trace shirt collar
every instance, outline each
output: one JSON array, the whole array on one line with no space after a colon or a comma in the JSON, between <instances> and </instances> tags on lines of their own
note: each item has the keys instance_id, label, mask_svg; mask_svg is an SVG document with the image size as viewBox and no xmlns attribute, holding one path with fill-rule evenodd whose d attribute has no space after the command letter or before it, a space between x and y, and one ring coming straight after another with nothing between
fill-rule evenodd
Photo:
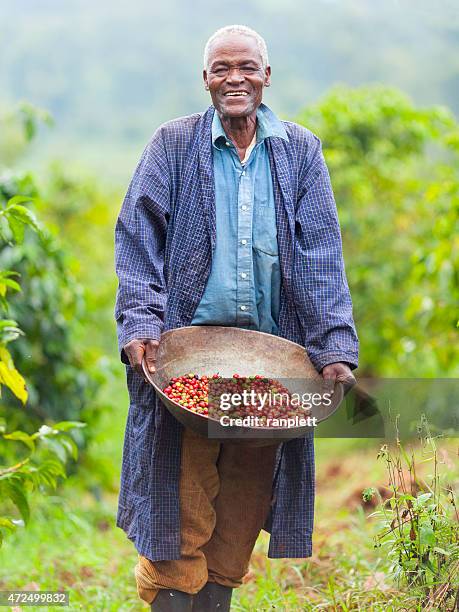
<instances>
[{"instance_id":1,"label":"shirt collar","mask_svg":"<svg viewBox=\"0 0 459 612\"><path fill-rule=\"evenodd\" d=\"M269 107L262 103L258 108L256 113L257 119L256 144L258 144L268 137L278 137L283 139L289 141L287 133L283 124ZM222 141L226 142L228 138L224 130L217 112L215 111L213 116L212 125L212 142L217 147L217 141L222 144Z\"/></svg>"}]
</instances>

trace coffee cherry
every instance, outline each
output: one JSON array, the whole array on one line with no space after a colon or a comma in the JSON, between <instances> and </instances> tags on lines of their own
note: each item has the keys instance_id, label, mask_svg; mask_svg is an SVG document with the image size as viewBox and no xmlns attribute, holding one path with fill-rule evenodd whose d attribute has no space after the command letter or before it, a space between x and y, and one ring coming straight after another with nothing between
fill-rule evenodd
<instances>
[{"instance_id":1,"label":"coffee cherry","mask_svg":"<svg viewBox=\"0 0 459 612\"><path fill-rule=\"evenodd\" d=\"M267 378L259 374L244 377L235 372L230 379L223 379L219 373L201 376L192 372L187 374L171 378L168 385L162 390L166 396L178 405L196 413L208 416L210 406L212 418L217 418L225 414L236 416L256 415L265 425L267 418L290 417L299 414L310 414L310 411L299 410L294 406L290 404L290 393L279 381ZM218 401L221 393L238 394L245 390L254 391L259 403L247 405L235 406L225 411L218 406ZM266 402L263 408L257 394L263 395L267 394L271 401ZM209 381L212 382L213 395L209 397Z\"/></svg>"}]
</instances>

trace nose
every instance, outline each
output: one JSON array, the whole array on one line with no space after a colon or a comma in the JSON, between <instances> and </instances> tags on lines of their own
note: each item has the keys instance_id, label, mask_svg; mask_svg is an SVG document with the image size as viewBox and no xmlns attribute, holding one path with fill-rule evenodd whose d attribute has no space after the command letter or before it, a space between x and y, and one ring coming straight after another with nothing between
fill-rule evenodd
<instances>
[{"instance_id":1,"label":"nose","mask_svg":"<svg viewBox=\"0 0 459 612\"><path fill-rule=\"evenodd\" d=\"M241 73L238 68L234 67L234 68L229 69L226 80L228 84L242 83L244 81L244 77Z\"/></svg>"}]
</instances>

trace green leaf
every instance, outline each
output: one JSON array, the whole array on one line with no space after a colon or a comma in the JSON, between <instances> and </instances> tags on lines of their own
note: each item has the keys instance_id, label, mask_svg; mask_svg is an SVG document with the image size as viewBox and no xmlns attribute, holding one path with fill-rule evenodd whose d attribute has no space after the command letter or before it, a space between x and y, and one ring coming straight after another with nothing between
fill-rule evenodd
<instances>
[{"instance_id":1,"label":"green leaf","mask_svg":"<svg viewBox=\"0 0 459 612\"><path fill-rule=\"evenodd\" d=\"M29 196L15 195L7 201L7 207L16 205L17 204L32 202L35 200Z\"/></svg>"},{"instance_id":2,"label":"green leaf","mask_svg":"<svg viewBox=\"0 0 459 612\"><path fill-rule=\"evenodd\" d=\"M7 219L14 239L16 243L21 244L23 243L25 231L25 227L24 223L17 219L13 216L9 216Z\"/></svg>"},{"instance_id":3,"label":"green leaf","mask_svg":"<svg viewBox=\"0 0 459 612\"><path fill-rule=\"evenodd\" d=\"M30 516L30 510L28 502L24 492L21 486L13 482L9 481L5 485L6 492L20 513L26 525Z\"/></svg>"},{"instance_id":4,"label":"green leaf","mask_svg":"<svg viewBox=\"0 0 459 612\"><path fill-rule=\"evenodd\" d=\"M8 278L6 278L1 282L7 286L13 289L18 292L21 291L21 286L17 282L12 279Z\"/></svg>"},{"instance_id":5,"label":"green leaf","mask_svg":"<svg viewBox=\"0 0 459 612\"><path fill-rule=\"evenodd\" d=\"M52 425L55 430L67 431L73 428L82 428L87 426L87 424L83 422L75 421L61 421Z\"/></svg>"},{"instance_id":6,"label":"green leaf","mask_svg":"<svg viewBox=\"0 0 459 612\"><path fill-rule=\"evenodd\" d=\"M8 277L16 276L20 277L21 275L20 273L14 270L4 270L0 272L0 276L3 277L7 278Z\"/></svg>"},{"instance_id":7,"label":"green leaf","mask_svg":"<svg viewBox=\"0 0 459 612\"><path fill-rule=\"evenodd\" d=\"M8 270L0 272L0 297L6 296L7 288L9 287L16 291L21 291L21 287L17 281L10 278L13 276L20 276L19 274L13 271Z\"/></svg>"},{"instance_id":8,"label":"green leaf","mask_svg":"<svg viewBox=\"0 0 459 612\"><path fill-rule=\"evenodd\" d=\"M66 464L67 457L65 449L60 443L58 439L56 438L53 439L48 437L43 437L42 442L57 458L62 464Z\"/></svg>"},{"instance_id":9,"label":"green leaf","mask_svg":"<svg viewBox=\"0 0 459 612\"><path fill-rule=\"evenodd\" d=\"M2 436L6 439L20 441L27 445L33 452L35 447L34 441L32 436L31 436L25 432L17 430L9 434L5 434Z\"/></svg>"},{"instance_id":10,"label":"green leaf","mask_svg":"<svg viewBox=\"0 0 459 612\"><path fill-rule=\"evenodd\" d=\"M418 496L416 499L417 504L420 506L424 505L426 501L432 497L432 493L428 492L430 493L425 493Z\"/></svg>"},{"instance_id":11,"label":"green leaf","mask_svg":"<svg viewBox=\"0 0 459 612\"><path fill-rule=\"evenodd\" d=\"M0 517L0 528L3 527L9 530L9 531L13 531L16 529L16 525L9 519L5 517Z\"/></svg>"},{"instance_id":12,"label":"green leaf","mask_svg":"<svg viewBox=\"0 0 459 612\"><path fill-rule=\"evenodd\" d=\"M24 335L24 332L16 326L4 326L0 331L0 343L5 345L19 337L20 335ZM5 298L0 298L3 300Z\"/></svg>"},{"instance_id":13,"label":"green leaf","mask_svg":"<svg viewBox=\"0 0 459 612\"><path fill-rule=\"evenodd\" d=\"M434 546L436 543L436 537L431 525L429 524L422 524L419 531L420 542L421 546Z\"/></svg>"},{"instance_id":14,"label":"green leaf","mask_svg":"<svg viewBox=\"0 0 459 612\"><path fill-rule=\"evenodd\" d=\"M434 574L436 574L436 570L432 563L430 559L426 559L424 563L423 562L423 566L427 568Z\"/></svg>"},{"instance_id":15,"label":"green leaf","mask_svg":"<svg viewBox=\"0 0 459 612\"><path fill-rule=\"evenodd\" d=\"M0 209L0 237L7 243L10 237L9 235L10 231L9 226L6 218L5 217L5 213L3 209Z\"/></svg>"},{"instance_id":16,"label":"green leaf","mask_svg":"<svg viewBox=\"0 0 459 612\"><path fill-rule=\"evenodd\" d=\"M59 436L59 441L64 447L67 451L70 456L75 460L77 460L78 456L78 447L73 439L68 436L61 436L60 438Z\"/></svg>"},{"instance_id":17,"label":"green leaf","mask_svg":"<svg viewBox=\"0 0 459 612\"><path fill-rule=\"evenodd\" d=\"M24 379L14 366L13 361L9 352L5 347L0 346L0 383L5 385L21 400L23 404L25 404L28 396Z\"/></svg>"},{"instance_id":18,"label":"green leaf","mask_svg":"<svg viewBox=\"0 0 459 612\"><path fill-rule=\"evenodd\" d=\"M15 327L17 326L17 322L15 320L9 319L3 319L1 320L0 321L0 330L5 327Z\"/></svg>"},{"instance_id":19,"label":"green leaf","mask_svg":"<svg viewBox=\"0 0 459 612\"><path fill-rule=\"evenodd\" d=\"M30 210L23 206L18 204L14 204L7 207L5 212L11 227L11 219L15 220L22 223L22 224L30 226L37 231L40 231L40 227L36 218L34 214Z\"/></svg>"}]
</instances>

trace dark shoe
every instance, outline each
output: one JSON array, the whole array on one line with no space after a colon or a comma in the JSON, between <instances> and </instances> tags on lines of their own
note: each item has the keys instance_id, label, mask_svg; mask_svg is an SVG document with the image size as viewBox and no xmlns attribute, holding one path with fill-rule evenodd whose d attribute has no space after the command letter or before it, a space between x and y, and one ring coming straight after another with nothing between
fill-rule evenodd
<instances>
[{"instance_id":1,"label":"dark shoe","mask_svg":"<svg viewBox=\"0 0 459 612\"><path fill-rule=\"evenodd\" d=\"M151 604L151 611L156 612L191 612L193 608L192 607L193 596L187 593L181 591L168 589L161 589Z\"/></svg>"},{"instance_id":2,"label":"dark shoe","mask_svg":"<svg viewBox=\"0 0 459 612\"><path fill-rule=\"evenodd\" d=\"M193 612L229 612L233 589L230 587L226 587L213 582L209 582L193 597Z\"/></svg>"}]
</instances>

